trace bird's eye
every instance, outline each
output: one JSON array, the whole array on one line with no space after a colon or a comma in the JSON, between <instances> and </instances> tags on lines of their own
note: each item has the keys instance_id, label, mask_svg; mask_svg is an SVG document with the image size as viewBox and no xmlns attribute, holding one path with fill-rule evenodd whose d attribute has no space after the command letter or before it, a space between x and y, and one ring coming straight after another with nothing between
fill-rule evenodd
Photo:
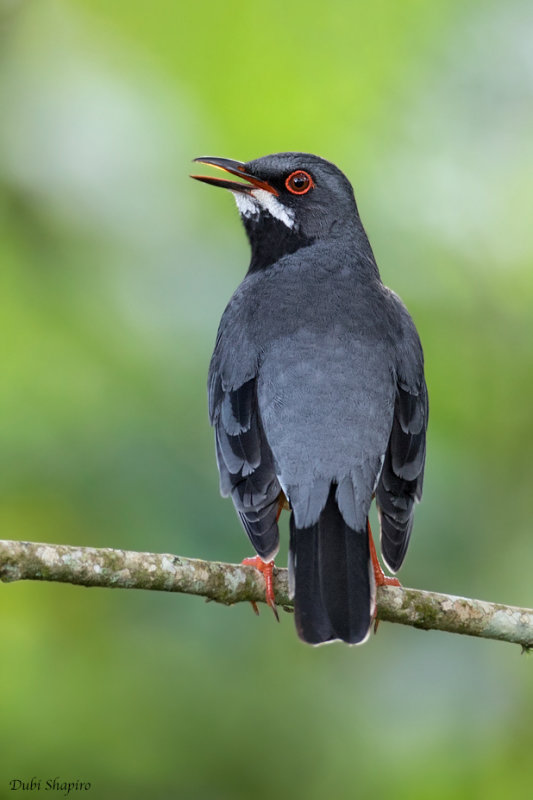
<instances>
[{"instance_id":1,"label":"bird's eye","mask_svg":"<svg viewBox=\"0 0 533 800\"><path fill-rule=\"evenodd\" d=\"M297 170L290 174L285 181L285 186L292 194L301 195L306 193L314 187L314 183L310 175L306 172L302 170Z\"/></svg>"}]
</instances>

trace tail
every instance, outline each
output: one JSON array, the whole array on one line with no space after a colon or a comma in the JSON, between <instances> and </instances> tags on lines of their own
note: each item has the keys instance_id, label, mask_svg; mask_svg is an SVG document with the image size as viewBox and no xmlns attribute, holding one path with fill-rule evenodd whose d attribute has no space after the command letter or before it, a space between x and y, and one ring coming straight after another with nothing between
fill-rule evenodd
<instances>
[{"instance_id":1,"label":"tail","mask_svg":"<svg viewBox=\"0 0 533 800\"><path fill-rule=\"evenodd\" d=\"M318 644L338 639L351 644L357 644L365 641L371 628L375 606L375 581L370 559L368 531L355 531L346 524L338 508L335 498L335 488L333 484L324 508L317 523L307 528L296 529L293 513L290 520L290 546L289 567L294 596L296 629L301 639L309 644Z\"/></svg>"}]
</instances>

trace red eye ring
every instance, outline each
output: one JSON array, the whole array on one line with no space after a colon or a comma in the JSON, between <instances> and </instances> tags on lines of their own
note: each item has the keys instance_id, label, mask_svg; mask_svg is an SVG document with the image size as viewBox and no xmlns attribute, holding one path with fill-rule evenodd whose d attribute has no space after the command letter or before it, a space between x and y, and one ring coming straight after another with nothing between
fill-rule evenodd
<instances>
[{"instance_id":1,"label":"red eye ring","mask_svg":"<svg viewBox=\"0 0 533 800\"><path fill-rule=\"evenodd\" d=\"M289 175L285 181L285 185L288 191L296 195L301 195L305 194L313 188L315 184L310 174L303 170L296 170Z\"/></svg>"}]
</instances>

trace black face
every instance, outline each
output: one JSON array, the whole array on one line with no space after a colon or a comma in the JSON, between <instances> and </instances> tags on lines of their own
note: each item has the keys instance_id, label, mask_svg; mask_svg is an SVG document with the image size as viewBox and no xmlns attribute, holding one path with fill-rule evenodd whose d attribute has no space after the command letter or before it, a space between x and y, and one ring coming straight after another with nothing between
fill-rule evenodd
<instances>
[{"instance_id":1,"label":"black face","mask_svg":"<svg viewBox=\"0 0 533 800\"><path fill-rule=\"evenodd\" d=\"M348 180L335 165L314 155L298 153L281 153L267 156L245 163L215 158L201 158L197 161L215 166L240 178L247 183L217 178L192 176L202 181L229 189L234 195L252 247L251 270L264 268L286 255L321 239L344 237L361 228L352 188Z\"/></svg>"}]
</instances>

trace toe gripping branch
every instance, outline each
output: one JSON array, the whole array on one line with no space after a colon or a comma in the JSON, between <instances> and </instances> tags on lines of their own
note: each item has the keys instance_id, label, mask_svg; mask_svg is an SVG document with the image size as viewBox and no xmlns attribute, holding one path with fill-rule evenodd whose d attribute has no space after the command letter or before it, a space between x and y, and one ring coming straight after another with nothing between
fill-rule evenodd
<instances>
[{"instance_id":1,"label":"toe gripping branch","mask_svg":"<svg viewBox=\"0 0 533 800\"><path fill-rule=\"evenodd\" d=\"M273 580L274 560L265 563L258 555L254 557L246 558L241 562L244 565L252 566L259 570L263 575L265 580L265 596L266 602L272 610L279 623L279 617L275 602L275 598L273 584ZM256 602L251 600L251 604L256 614L259 615L259 611Z\"/></svg>"}]
</instances>

